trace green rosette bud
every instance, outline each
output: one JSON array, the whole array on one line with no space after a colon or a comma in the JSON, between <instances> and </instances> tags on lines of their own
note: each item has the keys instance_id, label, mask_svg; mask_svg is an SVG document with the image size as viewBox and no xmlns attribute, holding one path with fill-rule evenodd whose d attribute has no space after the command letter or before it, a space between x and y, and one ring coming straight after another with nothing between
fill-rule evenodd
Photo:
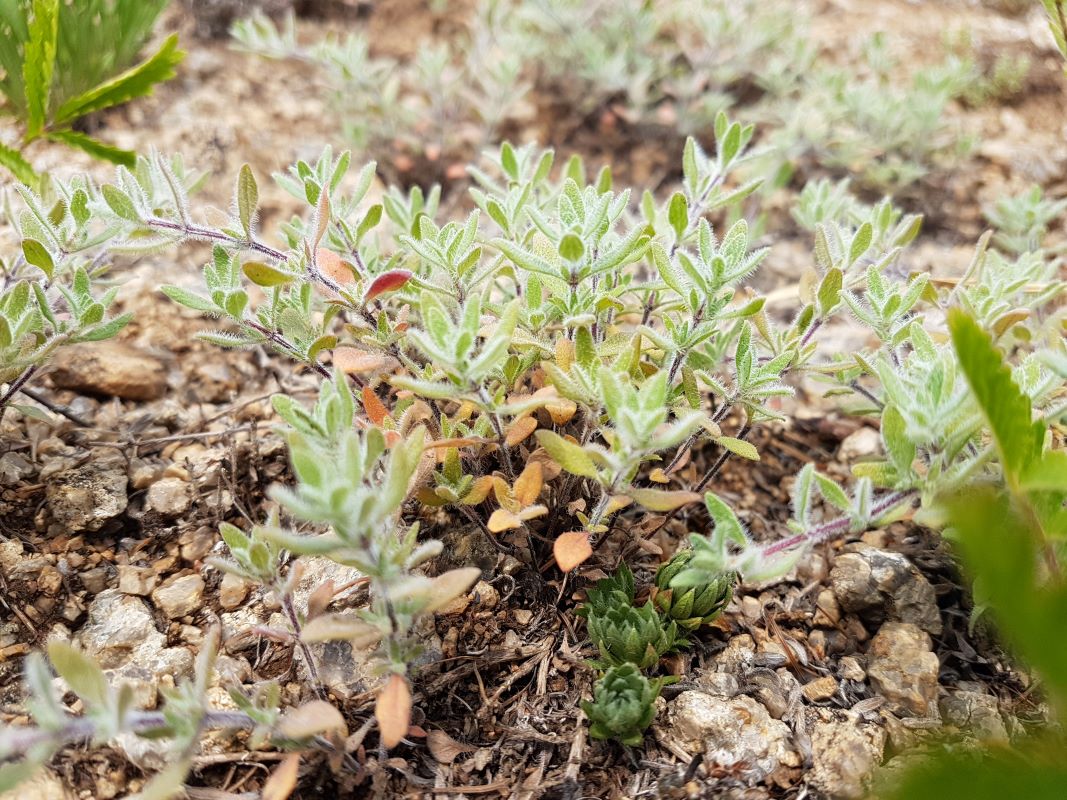
<instances>
[{"instance_id":1,"label":"green rosette bud","mask_svg":"<svg viewBox=\"0 0 1067 800\"><path fill-rule=\"evenodd\" d=\"M736 576L732 573L724 574L706 583L680 589L671 588L671 581L686 568L694 555L690 548L678 552L671 560L660 566L656 574L651 596L655 605L664 616L686 631L693 631L712 622L730 602Z\"/></svg>"},{"instance_id":2,"label":"green rosette bud","mask_svg":"<svg viewBox=\"0 0 1067 800\"><path fill-rule=\"evenodd\" d=\"M679 635L677 625L673 622L666 622L660 617L652 603L648 602L643 607L635 607L628 603L597 607L586 607L587 626L592 641L597 645L601 658L592 663L602 669L630 662L641 669L648 669L656 665L662 656L672 651L684 641Z\"/></svg>"},{"instance_id":3,"label":"green rosette bud","mask_svg":"<svg viewBox=\"0 0 1067 800\"><path fill-rule=\"evenodd\" d=\"M592 702L584 701L581 706L591 723L590 736L598 740L615 739L626 745L636 746L641 744L644 732L654 719L656 711L654 703L662 688L664 681L660 679L650 680L640 673L636 665L628 663L610 668L594 687L594 698Z\"/></svg>"}]
</instances>

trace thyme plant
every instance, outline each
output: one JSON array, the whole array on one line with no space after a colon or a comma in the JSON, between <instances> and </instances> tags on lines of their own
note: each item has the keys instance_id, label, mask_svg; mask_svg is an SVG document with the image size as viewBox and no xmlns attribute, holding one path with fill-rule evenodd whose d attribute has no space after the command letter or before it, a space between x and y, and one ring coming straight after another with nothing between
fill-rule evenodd
<instances>
[{"instance_id":1,"label":"thyme plant","mask_svg":"<svg viewBox=\"0 0 1067 800\"><path fill-rule=\"evenodd\" d=\"M1013 466L986 433L995 422L946 330L961 313L999 348L1042 429L1061 421L1065 407L1064 313L1058 256L1041 249L1017 255L992 251L984 236L966 273L952 278L910 273L906 253L921 224L886 201L868 207L827 183L804 192L796 215L812 232L812 265L799 280L795 314L774 318L747 281L772 252L755 239L738 206L760 186L737 175L751 160L754 129L718 115L713 155L687 141L679 189L659 197L616 189L608 167L591 177L578 157L556 168L552 151L504 144L471 170L473 210L462 219L441 219L436 193L390 191L372 199L373 162L345 182L352 158L328 150L315 162L299 162L275 180L307 206L269 242L258 226L258 183L247 166L236 177L231 220L220 226L203 224L188 202L187 180L177 166L156 155L100 187L84 181L55 189L70 209L85 208L84 234L105 251L157 251L196 239L213 245L200 290L163 286L168 297L218 320L202 337L223 347L266 347L323 378L319 401L311 411L282 396L273 405L286 424L295 482L273 494L292 518L312 526L297 533L272 520L247 534L224 527L233 569L264 583L285 601L293 576L281 553L325 555L358 568L371 582L371 605L352 615L286 608L294 643L341 637L368 648L383 677L376 714L382 745L396 746L407 732L412 700L408 671L418 649L413 624L469 588L478 570L457 570L431 579L416 569L441 547L418 538L418 509L431 506L482 527L499 548L533 567L552 558L564 574L610 558L605 539L631 536L643 514L668 514L703 499L714 528L691 536L692 553L668 568L650 603L636 610L632 582L590 596L590 633L603 643L604 664L650 667L722 604L734 574L749 582L781 577L813 543L861 532L909 513L938 528L947 520L938 499L979 481L1003 482ZM855 479L847 489L809 465L796 477L788 532L768 542L753 541L713 482L728 458L759 459L749 431L785 416L781 403L800 376L819 380L853 412L879 417L885 458L853 464ZM54 262L67 254L66 216L33 212L51 205L26 190L26 240L42 243ZM845 314L870 331L870 346L836 353L825 334ZM696 482L682 480L679 465L697 448L711 455ZM646 698L643 684L625 679L618 696ZM644 710L622 732L629 739L644 720ZM1051 448L1034 438L1034 453Z\"/></svg>"}]
</instances>

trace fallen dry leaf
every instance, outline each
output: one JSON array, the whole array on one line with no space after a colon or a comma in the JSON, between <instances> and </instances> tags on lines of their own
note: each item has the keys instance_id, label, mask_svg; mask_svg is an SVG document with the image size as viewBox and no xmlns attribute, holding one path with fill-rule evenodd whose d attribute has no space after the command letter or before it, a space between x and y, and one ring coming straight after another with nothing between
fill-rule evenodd
<instances>
[{"instance_id":1,"label":"fallen dry leaf","mask_svg":"<svg viewBox=\"0 0 1067 800\"><path fill-rule=\"evenodd\" d=\"M300 757L300 753L291 753L285 757L266 780L261 791L261 800L287 800L297 785Z\"/></svg>"},{"instance_id":2,"label":"fallen dry leaf","mask_svg":"<svg viewBox=\"0 0 1067 800\"><path fill-rule=\"evenodd\" d=\"M474 751L476 748L470 745L465 745L459 742L441 730L432 730L427 735L427 745L433 757L441 764L450 764L460 755Z\"/></svg>"},{"instance_id":3,"label":"fallen dry leaf","mask_svg":"<svg viewBox=\"0 0 1067 800\"><path fill-rule=\"evenodd\" d=\"M592 548L587 533L583 531L574 531L561 534L554 543L553 548L554 557L560 569L564 572L569 572L589 558L592 553Z\"/></svg>"},{"instance_id":4,"label":"fallen dry leaf","mask_svg":"<svg viewBox=\"0 0 1067 800\"><path fill-rule=\"evenodd\" d=\"M401 675L393 673L378 696L375 707L375 717L378 723L382 744L387 748L391 748L399 744L407 733L410 723L412 704L411 692L406 679Z\"/></svg>"}]
</instances>

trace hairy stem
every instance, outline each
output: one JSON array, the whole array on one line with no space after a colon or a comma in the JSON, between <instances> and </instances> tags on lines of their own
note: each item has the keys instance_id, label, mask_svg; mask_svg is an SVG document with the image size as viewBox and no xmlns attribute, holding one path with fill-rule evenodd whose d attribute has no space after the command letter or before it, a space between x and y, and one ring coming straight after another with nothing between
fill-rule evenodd
<instances>
[{"instance_id":1,"label":"hairy stem","mask_svg":"<svg viewBox=\"0 0 1067 800\"><path fill-rule=\"evenodd\" d=\"M287 592L280 592L283 609L290 624L311 678L320 697L324 697L324 691L315 660L306 642L302 640L300 636L302 628L291 594Z\"/></svg>"},{"instance_id":2,"label":"hairy stem","mask_svg":"<svg viewBox=\"0 0 1067 800\"><path fill-rule=\"evenodd\" d=\"M21 756L40 745L51 743L58 747L64 744L83 741L93 738L97 730L96 721L85 717L70 717L60 729L47 729L31 727L9 727L0 734L0 759L6 760ZM202 726L207 729L239 728L244 729L254 728L256 723L245 713L237 711L209 711L204 714ZM150 731L165 728L168 724L162 712L131 712L126 719L124 729L136 734L144 734Z\"/></svg>"},{"instance_id":3,"label":"hairy stem","mask_svg":"<svg viewBox=\"0 0 1067 800\"><path fill-rule=\"evenodd\" d=\"M763 556L770 556L803 544L816 544L838 536L849 531L853 521L847 517L840 517L814 527L806 531L770 544L762 549ZM871 507L870 517L874 520L898 505L911 500L917 493L917 489L890 493Z\"/></svg>"},{"instance_id":4,"label":"hairy stem","mask_svg":"<svg viewBox=\"0 0 1067 800\"><path fill-rule=\"evenodd\" d=\"M172 231L182 234L184 237L209 241L216 241L244 248L260 254L278 263L284 263L288 260L284 253L254 239L244 239L231 236L221 231L188 223L179 223L153 217L143 220L148 227Z\"/></svg>"}]
</instances>

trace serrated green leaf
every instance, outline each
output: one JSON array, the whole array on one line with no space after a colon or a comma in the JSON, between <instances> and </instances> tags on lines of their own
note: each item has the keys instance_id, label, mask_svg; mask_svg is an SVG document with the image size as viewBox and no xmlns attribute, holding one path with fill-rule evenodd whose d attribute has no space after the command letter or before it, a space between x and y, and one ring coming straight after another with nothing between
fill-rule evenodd
<instances>
[{"instance_id":1,"label":"serrated green leaf","mask_svg":"<svg viewBox=\"0 0 1067 800\"><path fill-rule=\"evenodd\" d=\"M826 315L836 307L843 284L843 275L840 269L830 268L821 282L817 294L818 305L821 315Z\"/></svg>"},{"instance_id":2,"label":"serrated green leaf","mask_svg":"<svg viewBox=\"0 0 1067 800\"><path fill-rule=\"evenodd\" d=\"M889 405L883 411L881 422L881 432L886 451L899 474L905 475L911 472L916 453L916 447L907 437L906 424L902 416L895 406Z\"/></svg>"},{"instance_id":3,"label":"serrated green leaf","mask_svg":"<svg viewBox=\"0 0 1067 800\"><path fill-rule=\"evenodd\" d=\"M38 177L29 162L22 156L20 152L0 142L0 165L10 171L18 181L30 186L36 186Z\"/></svg>"},{"instance_id":4,"label":"serrated green leaf","mask_svg":"<svg viewBox=\"0 0 1067 800\"><path fill-rule=\"evenodd\" d=\"M63 103L55 115L55 124L63 125L87 114L151 94L156 84L174 78L177 66L186 54L178 48L178 34L172 34L164 42L158 51L148 59L90 90Z\"/></svg>"},{"instance_id":5,"label":"serrated green leaf","mask_svg":"<svg viewBox=\"0 0 1067 800\"><path fill-rule=\"evenodd\" d=\"M22 69L27 115L26 141L36 139L43 131L46 124L55 63L58 32L59 0L32 0L32 15L28 27L28 38L25 47Z\"/></svg>"},{"instance_id":6,"label":"serrated green leaf","mask_svg":"<svg viewBox=\"0 0 1067 800\"><path fill-rule=\"evenodd\" d=\"M711 517L715 524L714 533L716 538L742 546L747 545L748 539L740 522L731 507L713 493L709 492L704 495L705 504Z\"/></svg>"},{"instance_id":7,"label":"serrated green leaf","mask_svg":"<svg viewBox=\"0 0 1067 800\"><path fill-rule=\"evenodd\" d=\"M585 246L580 237L572 233L567 233L561 240L559 244L558 251L561 257L565 260L574 263L581 261L585 253Z\"/></svg>"},{"instance_id":8,"label":"serrated green leaf","mask_svg":"<svg viewBox=\"0 0 1067 800\"><path fill-rule=\"evenodd\" d=\"M871 244L873 236L873 228L870 222L864 222L856 232L851 241L849 249L849 258L848 265L850 266L858 260L867 250Z\"/></svg>"},{"instance_id":9,"label":"serrated green leaf","mask_svg":"<svg viewBox=\"0 0 1067 800\"><path fill-rule=\"evenodd\" d=\"M46 138L83 151L97 159L132 168L136 162L136 153L132 151L113 146L78 131L70 130L48 131Z\"/></svg>"},{"instance_id":10,"label":"serrated green leaf","mask_svg":"<svg viewBox=\"0 0 1067 800\"><path fill-rule=\"evenodd\" d=\"M1015 485L1023 472L1041 451L1044 434L1043 425L1032 420L1032 411L1029 398L1022 392L1012 378L1011 370L987 333L983 331L975 321L960 309L952 309L949 313L948 323L960 366L991 429L1006 477L1011 484Z\"/></svg>"},{"instance_id":11,"label":"serrated green leaf","mask_svg":"<svg viewBox=\"0 0 1067 800\"><path fill-rule=\"evenodd\" d=\"M844 490L833 480L827 476L815 471L814 477L819 487L820 492L826 500L841 511L848 512L851 507L851 502Z\"/></svg>"}]
</instances>

